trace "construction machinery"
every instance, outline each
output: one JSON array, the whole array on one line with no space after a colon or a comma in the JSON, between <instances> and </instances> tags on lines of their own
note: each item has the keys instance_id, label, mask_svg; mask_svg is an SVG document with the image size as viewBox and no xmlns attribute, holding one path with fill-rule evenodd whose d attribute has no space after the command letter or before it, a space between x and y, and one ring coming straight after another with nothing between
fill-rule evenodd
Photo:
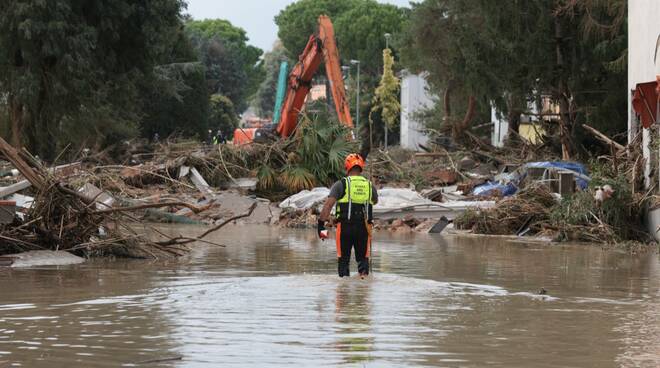
<instances>
[{"instance_id":1,"label":"construction machinery","mask_svg":"<svg viewBox=\"0 0 660 368\"><path fill-rule=\"evenodd\" d=\"M325 69L337 115L339 122L348 127L353 129L353 124L341 69L339 53L331 20L328 16L323 15L318 18L318 33L311 35L305 48L300 55L297 63L289 74L285 97L281 109L275 109L280 121L273 121L276 125L276 132L282 139L291 136L295 130L298 123L298 119L311 88L313 78L318 71L323 61L325 65ZM239 128L235 132L234 144L240 144L249 143L261 136L269 135L257 130Z\"/></svg>"}]
</instances>

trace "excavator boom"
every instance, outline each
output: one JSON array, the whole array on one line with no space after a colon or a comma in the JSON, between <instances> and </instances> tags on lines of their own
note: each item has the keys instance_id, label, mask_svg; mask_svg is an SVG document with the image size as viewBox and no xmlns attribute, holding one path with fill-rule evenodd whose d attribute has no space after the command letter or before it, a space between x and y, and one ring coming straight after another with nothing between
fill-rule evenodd
<instances>
[{"instance_id":1,"label":"excavator boom","mask_svg":"<svg viewBox=\"0 0 660 368\"><path fill-rule=\"evenodd\" d=\"M322 15L319 19L319 29L318 34L310 36L309 40L297 63L292 70L288 79L288 90L282 107L281 116L277 131L282 137L289 137L294 131L297 125L299 113L303 107L306 98L311 88L312 79L318 70L322 61L325 61L325 67L339 121L352 129L353 125L349 106L345 92L345 88L341 71L339 54L334 34L334 29L329 17Z\"/></svg>"}]
</instances>

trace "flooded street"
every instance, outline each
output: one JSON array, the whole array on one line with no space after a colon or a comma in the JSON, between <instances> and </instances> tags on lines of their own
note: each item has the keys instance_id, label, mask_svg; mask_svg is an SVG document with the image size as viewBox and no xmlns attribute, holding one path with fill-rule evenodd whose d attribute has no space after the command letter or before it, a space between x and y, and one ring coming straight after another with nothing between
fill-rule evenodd
<instances>
[{"instance_id":1,"label":"flooded street","mask_svg":"<svg viewBox=\"0 0 660 368\"><path fill-rule=\"evenodd\" d=\"M237 227L225 230L208 239L228 246L197 248L188 259L165 262L135 261L95 261L80 265L31 269L0 269L0 366L45 367L242 367L325 366L392 367L415 366L481 367L657 367L660 363L660 262L657 254L634 256L588 247L514 243L510 244L487 238L446 238L423 235L383 236L375 243L374 276L366 280L337 278L334 242L318 242L313 231L280 230L266 227ZM181 227L192 234L196 229ZM542 287L548 295L538 295Z\"/></svg>"}]
</instances>

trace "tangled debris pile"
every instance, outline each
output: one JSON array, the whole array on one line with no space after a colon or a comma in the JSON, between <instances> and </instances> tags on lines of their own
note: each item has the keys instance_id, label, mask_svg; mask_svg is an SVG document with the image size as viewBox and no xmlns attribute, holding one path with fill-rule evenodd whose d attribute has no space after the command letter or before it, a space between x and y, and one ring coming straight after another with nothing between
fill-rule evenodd
<instances>
[{"instance_id":1,"label":"tangled debris pile","mask_svg":"<svg viewBox=\"0 0 660 368\"><path fill-rule=\"evenodd\" d=\"M557 241L581 241L605 244L615 244L633 241L650 242L650 236L643 228L643 207L649 199L646 193L640 191L643 186L640 181L643 159L637 143L638 136L627 148L608 140L613 154L599 157L591 164L592 174L588 184L574 192L561 195L552 190L552 183L536 182L532 185L522 182L522 189L514 196L502 198L493 209L480 210L474 209L467 211L455 220L455 227L481 234L534 235L549 237Z\"/></svg>"},{"instance_id":2,"label":"tangled debris pile","mask_svg":"<svg viewBox=\"0 0 660 368\"><path fill-rule=\"evenodd\" d=\"M34 250L61 250L84 256L109 255L139 257L137 258L172 256L181 256L189 250L185 245L198 241L236 219L249 216L256 209L256 204L252 205L245 214L233 217L220 223L196 237L168 237L154 228L138 230L135 225L139 221L132 215L136 211L152 208L179 206L186 207L195 212L202 211L198 206L184 202L164 202L122 207L112 207L103 198L108 195L99 190L95 193L86 192L83 186L80 191L64 178L50 173L33 157L25 151L20 153L0 138L0 151L20 172L29 182L36 193L35 199L22 218L16 217L9 223L0 226L0 254L6 254ZM158 234L158 239L153 239L153 234Z\"/></svg>"},{"instance_id":3,"label":"tangled debris pile","mask_svg":"<svg viewBox=\"0 0 660 368\"><path fill-rule=\"evenodd\" d=\"M502 198L494 208L485 210L470 209L454 220L455 226L460 229L469 229L476 233L482 234L505 235L513 234L518 235L529 233L538 234L544 230L544 225L549 221L552 208L557 205L557 199L546 185L531 185L514 196Z\"/></svg>"},{"instance_id":4,"label":"tangled debris pile","mask_svg":"<svg viewBox=\"0 0 660 368\"><path fill-rule=\"evenodd\" d=\"M202 240L209 232L193 238L167 237L146 223L198 223L210 225L212 231L237 220L253 224L278 224L283 227L315 227L319 207L328 195L327 186L341 176L343 155L356 147L345 143L343 128L307 121L291 139L238 147L230 145L205 146L191 141L169 142L135 150L122 165L89 155L81 163L48 170L26 152L17 152L0 140L0 150L26 180L2 180L10 185L0 189L1 197L20 204L23 212L0 227L0 254L42 249L65 250L84 256L109 254L122 256L155 257L184 254L189 243ZM374 208L376 228L400 232L432 232L443 221L440 232L453 220L456 227L481 234L536 235L561 240L578 240L612 243L628 240L647 240L640 221L645 196L638 192L642 186L639 180L643 160L634 140L628 148L611 144L612 155L600 157L591 165L592 177L587 176L585 165L562 162L525 162L520 157L537 157L541 151L526 145L510 151L482 148L471 151L437 146L426 152L416 153L396 148L371 152L365 174L379 187L379 204ZM293 193L278 206L273 205Z\"/></svg>"}]
</instances>

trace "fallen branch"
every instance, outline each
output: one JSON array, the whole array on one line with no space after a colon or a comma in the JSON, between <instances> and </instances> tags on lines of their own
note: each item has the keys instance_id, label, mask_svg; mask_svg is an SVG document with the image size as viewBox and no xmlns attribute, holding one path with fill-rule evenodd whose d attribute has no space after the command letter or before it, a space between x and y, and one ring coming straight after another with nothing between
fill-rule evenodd
<instances>
[{"instance_id":1,"label":"fallen branch","mask_svg":"<svg viewBox=\"0 0 660 368\"><path fill-rule=\"evenodd\" d=\"M95 168L95 170L110 169L125 169L127 168L133 170L139 171L149 175L153 175L154 176L181 186L191 189L197 189L190 185L185 183L178 180L173 179L170 177L159 174L151 170L147 170L139 167L134 166L116 165L107 165L105 166L99 166Z\"/></svg>"},{"instance_id":2,"label":"fallen branch","mask_svg":"<svg viewBox=\"0 0 660 368\"><path fill-rule=\"evenodd\" d=\"M38 190L42 190L45 185L45 178L32 168L20 155L18 151L3 139L0 136L0 151L8 161L12 163L31 184Z\"/></svg>"},{"instance_id":3,"label":"fallen branch","mask_svg":"<svg viewBox=\"0 0 660 368\"><path fill-rule=\"evenodd\" d=\"M254 202L251 206L247 213L241 215L235 216L208 230L203 233L195 238L185 238L181 237L177 238L173 238L169 240L160 242L155 242L155 244L163 246L180 245L186 244L201 240L210 234L216 231L230 223L239 219L244 218L251 216L256 208L258 203Z\"/></svg>"},{"instance_id":4,"label":"fallen branch","mask_svg":"<svg viewBox=\"0 0 660 368\"><path fill-rule=\"evenodd\" d=\"M194 213L198 213L206 210L212 206L210 205L200 207L184 202L180 202L168 202L148 204L125 207L121 207L99 210L92 212L94 214L106 214L120 212L131 212L140 210L144 209L157 208L177 206L185 207L191 209Z\"/></svg>"},{"instance_id":5,"label":"fallen branch","mask_svg":"<svg viewBox=\"0 0 660 368\"><path fill-rule=\"evenodd\" d=\"M589 132L602 142L612 147L617 151L625 151L626 147L616 142L599 131L592 127L586 124L582 124L583 128Z\"/></svg>"}]
</instances>

